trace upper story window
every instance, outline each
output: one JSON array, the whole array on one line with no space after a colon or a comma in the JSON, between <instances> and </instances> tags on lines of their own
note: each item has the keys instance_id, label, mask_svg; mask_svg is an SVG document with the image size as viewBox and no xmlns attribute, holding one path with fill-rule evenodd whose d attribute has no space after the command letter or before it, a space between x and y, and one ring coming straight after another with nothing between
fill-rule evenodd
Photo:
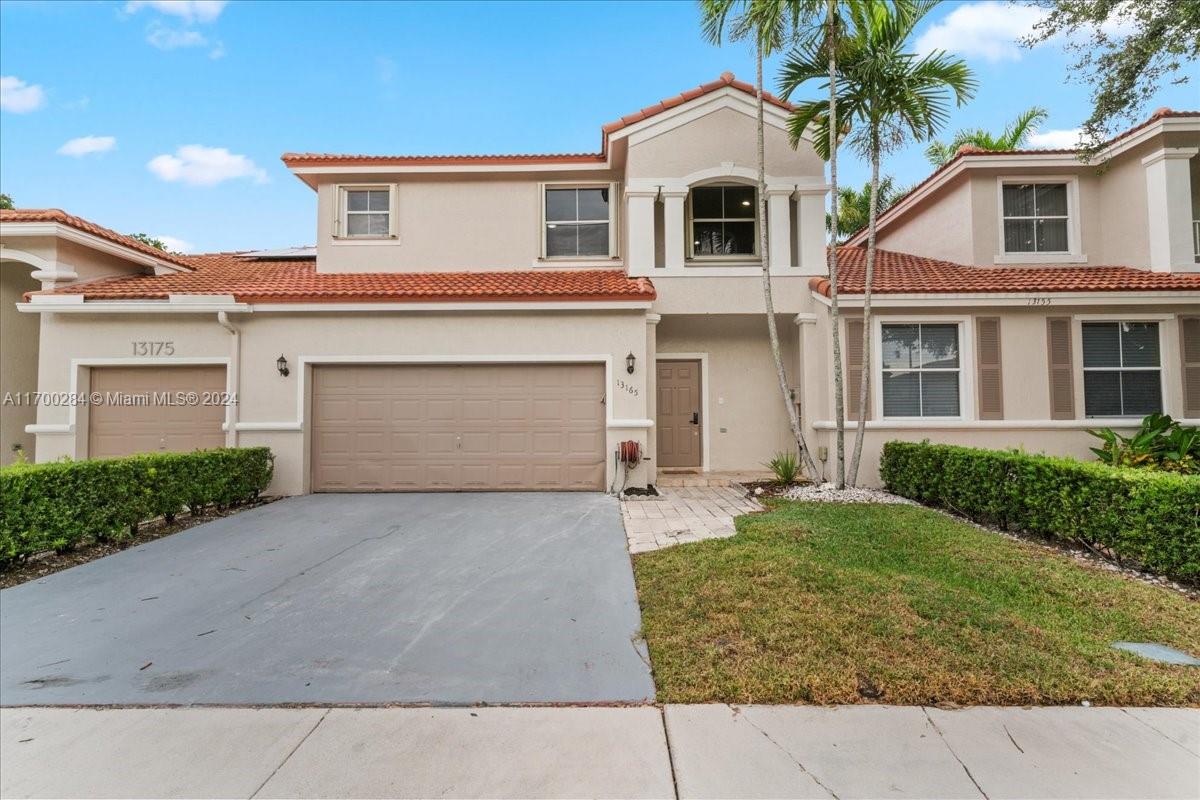
<instances>
[{"instance_id":1,"label":"upper story window","mask_svg":"<svg viewBox=\"0 0 1200 800\"><path fill-rule=\"evenodd\" d=\"M690 228L690 255L694 258L725 258L741 256L758 256L757 202L756 187L740 184L697 186L692 188L689 194Z\"/></svg>"},{"instance_id":2,"label":"upper story window","mask_svg":"<svg viewBox=\"0 0 1200 800\"><path fill-rule=\"evenodd\" d=\"M1027 183L1012 182L1002 184L1003 226L1004 253L1070 253L1069 183L1065 182Z\"/></svg>"},{"instance_id":3,"label":"upper story window","mask_svg":"<svg viewBox=\"0 0 1200 800\"><path fill-rule=\"evenodd\" d=\"M567 186L547 185L544 190L543 217L543 253L546 258L573 258L608 257L613 254L612 188L610 184L590 186Z\"/></svg>"},{"instance_id":4,"label":"upper story window","mask_svg":"<svg viewBox=\"0 0 1200 800\"><path fill-rule=\"evenodd\" d=\"M1162 411L1162 381L1158 322L1082 322L1084 398L1085 415L1091 417L1126 416L1141 416Z\"/></svg>"},{"instance_id":5,"label":"upper story window","mask_svg":"<svg viewBox=\"0 0 1200 800\"><path fill-rule=\"evenodd\" d=\"M881 324L881 355L883 416L888 417L956 417L960 415L960 393L961 375L959 351L959 325L954 323Z\"/></svg>"},{"instance_id":6,"label":"upper story window","mask_svg":"<svg viewBox=\"0 0 1200 800\"><path fill-rule=\"evenodd\" d=\"M341 187L339 194L339 236L346 238L387 238L395 236L393 200L393 187L388 185L374 185L376 186Z\"/></svg>"}]
</instances>

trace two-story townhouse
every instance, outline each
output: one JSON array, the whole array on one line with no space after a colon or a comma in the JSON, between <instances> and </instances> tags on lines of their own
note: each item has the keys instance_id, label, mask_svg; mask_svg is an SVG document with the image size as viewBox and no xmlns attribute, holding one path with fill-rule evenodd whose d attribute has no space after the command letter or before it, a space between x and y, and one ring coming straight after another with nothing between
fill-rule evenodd
<instances>
[{"instance_id":1,"label":"two-story townhouse","mask_svg":"<svg viewBox=\"0 0 1200 800\"><path fill-rule=\"evenodd\" d=\"M37 389L67 401L41 404L23 429L36 440L36 460L225 444L268 445L278 454L274 492L490 489L608 489L652 483L658 470L751 470L791 444L764 323L758 231L766 227L775 303L793 395L814 446L832 445L831 314L826 262L824 166L807 140L792 149L785 130L788 105L770 97L766 105L767 213L758 215L754 88L726 75L604 126L597 153L506 156L376 156L293 153L283 163L316 194L316 246L310 250L147 258L134 242L92 225L92 239L129 253L103 273L75 269L82 257L53 250L91 224L52 210L0 213L0 278L17 273L31 294L15 307L38 326ZM881 231L896 237L923 218L933 221L903 247L887 239L878 264L873 385L864 478L875 481L878 447L887 438L918 437L1082 454L1089 424L1122 424L1155 405L1181 416L1200 416L1200 374L1186 387L1181 375L1200 359L1200 274L1182 272L1195 263L1085 260L1063 265L1046 261L1066 219L1068 242L1088 247L1103 224L1074 214L1094 175L1079 164L1065 215L1054 214L1062 193L1030 179L1027 166L1007 174L990 210L998 225L1016 226L1013 250L1024 245L1025 218L996 218L997 202L1030 204L1037 258L998 266L955 239L981 227L976 206L951 181L949 206L927 187L970 169L962 155L885 216ZM1166 227L1174 248L1178 197L1199 184L1171 158L1145 164L1145 223L1156 237L1155 202L1174 213ZM845 347L850 368L860 363L862 247L841 247ZM1200 117L1173 117L1164 137L1200 138ZM237 399L236 404L156 401L163 390ZM645 460L631 471L617 461L621 442L637 442ZM1126 358L1103 371L1092 356Z\"/></svg>"}]
</instances>

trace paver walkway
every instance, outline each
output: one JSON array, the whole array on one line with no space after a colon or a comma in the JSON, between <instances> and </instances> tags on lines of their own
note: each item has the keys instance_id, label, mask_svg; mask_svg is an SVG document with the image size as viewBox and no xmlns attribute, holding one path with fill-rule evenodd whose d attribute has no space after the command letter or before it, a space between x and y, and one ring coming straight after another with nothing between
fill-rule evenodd
<instances>
[{"instance_id":1,"label":"paver walkway","mask_svg":"<svg viewBox=\"0 0 1200 800\"><path fill-rule=\"evenodd\" d=\"M693 486L659 487L660 496L632 497L621 500L622 515L631 553L645 552L682 543L732 536L735 532L733 517L764 510L759 503L746 497L741 486Z\"/></svg>"},{"instance_id":2,"label":"paver walkway","mask_svg":"<svg viewBox=\"0 0 1200 800\"><path fill-rule=\"evenodd\" d=\"M871 797L956 798L1194 798L1200 796L1200 709L976 708L951 711L917 707L858 706L832 707L697 705L699 706L419 708L0 708L0 797L473 797L850 798Z\"/></svg>"}]
</instances>

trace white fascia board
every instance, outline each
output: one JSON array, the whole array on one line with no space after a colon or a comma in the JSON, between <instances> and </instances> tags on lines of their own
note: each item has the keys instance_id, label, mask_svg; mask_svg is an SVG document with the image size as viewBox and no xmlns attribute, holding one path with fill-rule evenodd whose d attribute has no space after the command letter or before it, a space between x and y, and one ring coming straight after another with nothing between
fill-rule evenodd
<instances>
[{"instance_id":1,"label":"white fascia board","mask_svg":"<svg viewBox=\"0 0 1200 800\"><path fill-rule=\"evenodd\" d=\"M416 312L457 312L568 311L643 311L651 309L651 301L630 302L498 302L494 303L476 302L452 303L440 302L374 303L257 303L247 306L249 310L260 313L343 313L382 312L393 313Z\"/></svg>"},{"instance_id":2,"label":"white fascia board","mask_svg":"<svg viewBox=\"0 0 1200 800\"><path fill-rule=\"evenodd\" d=\"M739 111L753 117L757 116L757 102L755 98L735 88L727 86L698 97L645 119L631 124L609 134L608 141L612 142L627 138L634 144L650 139L719 110L728 108ZM770 103L764 103L764 124L786 131L789 112ZM803 138L811 143L811 133L806 131Z\"/></svg>"},{"instance_id":3,"label":"white fascia board","mask_svg":"<svg viewBox=\"0 0 1200 800\"><path fill-rule=\"evenodd\" d=\"M95 300L84 302L83 295L42 296L56 298L53 302L38 301L38 295L32 297L33 302L16 304L17 310L24 313L135 314L191 314L225 312L248 312L252 310L248 304L232 302L210 302L180 303L158 300L111 300L101 301ZM65 302L56 301L58 297L80 298Z\"/></svg>"},{"instance_id":4,"label":"white fascia board","mask_svg":"<svg viewBox=\"0 0 1200 800\"><path fill-rule=\"evenodd\" d=\"M47 295L35 294L31 296L28 304L18 304L18 306L31 304L35 305L56 306L63 306L78 305L84 302L84 295L80 294L67 294Z\"/></svg>"},{"instance_id":5,"label":"white fascia board","mask_svg":"<svg viewBox=\"0 0 1200 800\"><path fill-rule=\"evenodd\" d=\"M237 303L233 295L229 294L218 295L218 294L209 295L187 294L168 294L168 302L172 304L183 305L211 305L216 304L225 306Z\"/></svg>"},{"instance_id":6,"label":"white fascia board","mask_svg":"<svg viewBox=\"0 0 1200 800\"><path fill-rule=\"evenodd\" d=\"M1089 430L1099 428L1138 428L1141 424L1141 418L1118 417L1114 418L1092 418L1065 420L940 420L935 418L917 419L898 419L866 420L865 427L867 431L910 430L1027 430L1031 431L1063 429ZM835 430L836 426L833 420L820 420L812 423L815 430ZM858 427L855 420L847 420L844 427L848 431L854 431ZM1191 425L1198 421L1181 419L1181 423Z\"/></svg>"},{"instance_id":7,"label":"white fascia board","mask_svg":"<svg viewBox=\"0 0 1200 800\"><path fill-rule=\"evenodd\" d=\"M347 175L433 173L519 173L597 171L612 171L611 154L603 162L593 161L561 163L514 163L492 164L399 165L393 164L296 166L289 168L295 175Z\"/></svg>"},{"instance_id":8,"label":"white fascia board","mask_svg":"<svg viewBox=\"0 0 1200 800\"><path fill-rule=\"evenodd\" d=\"M15 222L0 224L0 237L52 237L74 242L98 251L117 256L131 262L173 272L188 272L188 268L88 233L57 222Z\"/></svg>"},{"instance_id":9,"label":"white fascia board","mask_svg":"<svg viewBox=\"0 0 1200 800\"><path fill-rule=\"evenodd\" d=\"M876 308L899 307L944 308L950 310L963 305L982 307L1033 307L1047 310L1055 307L1072 306L1174 305L1200 303L1200 292L1186 291L1092 292L1060 292L1054 293L1029 291L1012 293L879 294L872 295L872 306ZM858 308L863 306L863 296L859 294L839 294L839 306ZM827 307L831 306L830 298L813 290L812 297ZM1048 303L1033 302L1047 299Z\"/></svg>"}]
</instances>

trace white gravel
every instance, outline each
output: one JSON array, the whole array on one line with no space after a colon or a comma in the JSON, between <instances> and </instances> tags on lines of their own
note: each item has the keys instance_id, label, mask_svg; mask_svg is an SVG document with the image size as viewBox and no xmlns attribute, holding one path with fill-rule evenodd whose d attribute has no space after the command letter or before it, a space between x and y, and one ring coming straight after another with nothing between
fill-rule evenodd
<instances>
[{"instance_id":1,"label":"white gravel","mask_svg":"<svg viewBox=\"0 0 1200 800\"><path fill-rule=\"evenodd\" d=\"M854 487L838 490L832 482L791 487L783 496L789 499L816 502L897 504L918 505L911 500L880 490Z\"/></svg>"}]
</instances>

